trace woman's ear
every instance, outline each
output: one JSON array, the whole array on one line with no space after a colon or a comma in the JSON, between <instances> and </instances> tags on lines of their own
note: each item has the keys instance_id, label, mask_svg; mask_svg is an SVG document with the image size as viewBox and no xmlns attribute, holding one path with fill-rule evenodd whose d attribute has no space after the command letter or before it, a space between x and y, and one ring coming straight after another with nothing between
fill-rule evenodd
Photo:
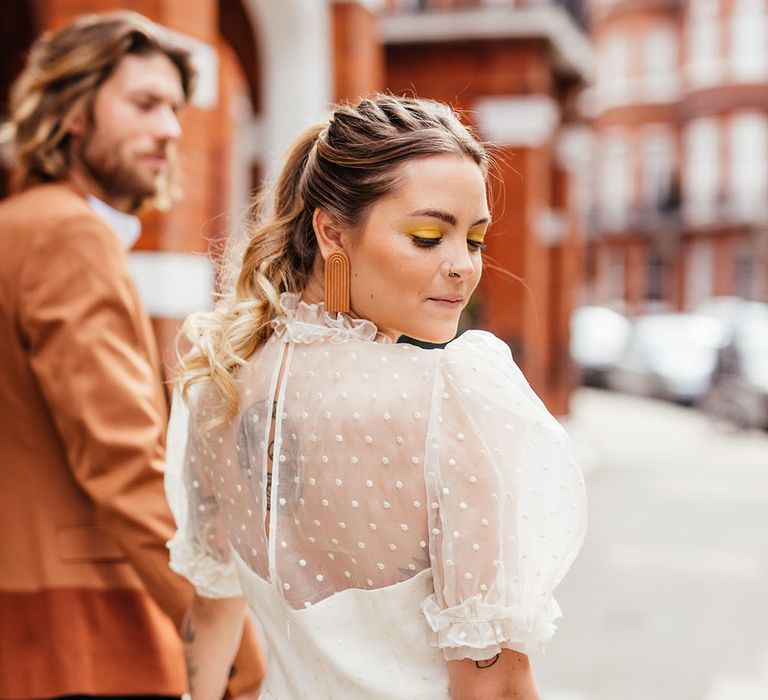
<instances>
[{"instance_id":1,"label":"woman's ear","mask_svg":"<svg viewBox=\"0 0 768 700\"><path fill-rule=\"evenodd\" d=\"M319 249L324 260L332 253L342 248L341 237L341 230L328 213L320 208L316 208L313 214L312 222Z\"/></svg>"}]
</instances>

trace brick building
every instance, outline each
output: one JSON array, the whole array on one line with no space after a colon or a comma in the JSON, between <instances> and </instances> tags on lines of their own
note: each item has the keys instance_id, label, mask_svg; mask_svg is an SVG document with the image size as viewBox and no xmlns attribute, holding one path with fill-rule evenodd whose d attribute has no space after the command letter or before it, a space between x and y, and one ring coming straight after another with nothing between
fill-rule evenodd
<instances>
[{"instance_id":1,"label":"brick building","mask_svg":"<svg viewBox=\"0 0 768 700\"><path fill-rule=\"evenodd\" d=\"M735 295L768 301L768 98L768 3L762 0L591 0L589 5L592 32L599 66L593 99L595 134L594 196L589 228L590 300L616 304L633 313L656 308L689 309L711 295Z\"/></svg>"},{"instance_id":2,"label":"brick building","mask_svg":"<svg viewBox=\"0 0 768 700\"><path fill-rule=\"evenodd\" d=\"M211 265L203 254L209 242L229 235L253 192L275 169L280 155L300 129L324 116L328 103L382 89L445 100L462 110L498 153L493 188L494 229L489 237L491 261L505 272L488 271L472 314L472 323L492 330L508 342L530 380L556 412L565 412L573 380L567 350L569 313L581 281L582 233L577 173L584 163L583 133L575 109L576 97L591 71L591 50L580 22L579 3L526 0L423 1L360 0L5 0L1 10L0 43L4 48L0 85L2 101L33 36L82 12L118 8L134 9L172 28L190 42L203 79L192 107L185 113L182 152L186 177L184 203L166 214L149 216L132 263L142 294L154 318L161 345L167 347L180 317L206 303L214 283Z\"/></svg>"}]
</instances>

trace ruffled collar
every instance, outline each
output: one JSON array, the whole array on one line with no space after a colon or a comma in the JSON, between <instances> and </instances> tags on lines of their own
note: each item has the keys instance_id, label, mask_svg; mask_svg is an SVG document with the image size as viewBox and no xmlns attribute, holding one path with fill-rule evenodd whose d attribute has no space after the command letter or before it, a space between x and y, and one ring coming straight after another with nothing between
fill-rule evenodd
<instances>
[{"instance_id":1,"label":"ruffled collar","mask_svg":"<svg viewBox=\"0 0 768 700\"><path fill-rule=\"evenodd\" d=\"M369 320L353 317L348 314L326 312L323 303L311 304L302 301L296 293L281 293L280 300L284 313L272 321L272 327L275 334L285 341L308 343L316 341L335 343L355 339L371 342L392 343L391 338L379 332L375 324Z\"/></svg>"}]
</instances>

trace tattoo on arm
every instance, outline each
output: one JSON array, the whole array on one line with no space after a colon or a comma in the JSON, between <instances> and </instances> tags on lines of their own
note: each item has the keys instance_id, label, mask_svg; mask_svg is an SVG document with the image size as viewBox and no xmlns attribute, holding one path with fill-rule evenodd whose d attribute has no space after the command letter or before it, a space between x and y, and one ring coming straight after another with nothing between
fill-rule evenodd
<instances>
[{"instance_id":1,"label":"tattoo on arm","mask_svg":"<svg viewBox=\"0 0 768 700\"><path fill-rule=\"evenodd\" d=\"M191 616L188 614L185 618L182 627L181 634L184 645L184 653L188 679L189 692L194 691L194 678L197 672L197 668L193 662L193 656L190 647L194 642L196 637L192 623Z\"/></svg>"},{"instance_id":2,"label":"tattoo on arm","mask_svg":"<svg viewBox=\"0 0 768 700\"><path fill-rule=\"evenodd\" d=\"M485 660L475 661L475 664L478 669L485 669L489 668L495 664L500 658L500 654L496 654L494 657Z\"/></svg>"}]
</instances>

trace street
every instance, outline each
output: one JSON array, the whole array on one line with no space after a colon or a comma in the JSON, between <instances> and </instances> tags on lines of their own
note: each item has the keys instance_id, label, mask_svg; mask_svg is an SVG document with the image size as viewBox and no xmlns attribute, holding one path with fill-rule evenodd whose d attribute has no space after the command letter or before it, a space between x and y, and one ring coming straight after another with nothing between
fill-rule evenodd
<instances>
[{"instance_id":1,"label":"street","mask_svg":"<svg viewBox=\"0 0 768 700\"><path fill-rule=\"evenodd\" d=\"M533 662L544 700L765 700L768 696L768 435L760 432L728 433L715 429L700 413L664 403L582 388L577 392L568 425L587 474L590 522L585 546L557 593L564 615L548 652Z\"/></svg>"}]
</instances>

